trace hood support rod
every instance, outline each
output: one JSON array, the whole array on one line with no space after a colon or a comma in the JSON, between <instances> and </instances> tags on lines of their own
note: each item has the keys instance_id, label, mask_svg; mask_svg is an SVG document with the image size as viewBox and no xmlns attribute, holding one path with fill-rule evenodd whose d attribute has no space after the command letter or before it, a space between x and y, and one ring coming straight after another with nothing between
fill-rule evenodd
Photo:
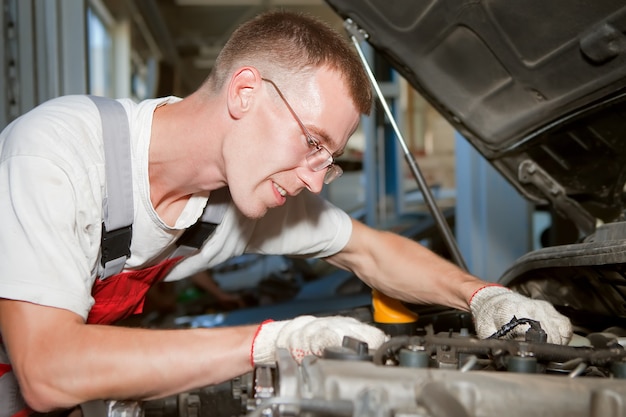
<instances>
[{"instance_id":1,"label":"hood support rod","mask_svg":"<svg viewBox=\"0 0 626 417\"><path fill-rule=\"evenodd\" d=\"M445 242L452 257L458 266L467 272L467 267L458 248L454 237L440 209L437 205L431 191L426 182L414 157L411 153L381 91L378 83L367 61L359 42L367 39L369 35L358 27L351 19L345 19L344 25L357 51L379 100L390 123L402 148L405 157L421 191L438 228L442 234Z\"/></svg>"}]
</instances>

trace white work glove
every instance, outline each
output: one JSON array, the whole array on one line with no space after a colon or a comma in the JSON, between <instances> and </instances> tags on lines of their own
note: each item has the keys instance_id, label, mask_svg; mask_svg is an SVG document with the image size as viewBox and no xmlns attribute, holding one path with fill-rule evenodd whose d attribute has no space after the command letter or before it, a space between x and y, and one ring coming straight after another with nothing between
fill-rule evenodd
<instances>
[{"instance_id":1,"label":"white work glove","mask_svg":"<svg viewBox=\"0 0 626 417\"><path fill-rule=\"evenodd\" d=\"M539 321L542 329L547 333L547 343L567 344L572 336L572 327L568 318L557 312L551 304L545 301L532 299L498 285L488 285L475 292L469 303L477 334L479 338L487 338L492 335L511 320L514 316L518 319L526 318ZM512 338L518 338L523 337L525 332L529 329L529 324L517 326L507 337Z\"/></svg>"},{"instance_id":2,"label":"white work glove","mask_svg":"<svg viewBox=\"0 0 626 417\"><path fill-rule=\"evenodd\" d=\"M349 336L366 343L370 349L376 349L386 341L386 335L379 329L361 322L353 318L340 316L322 317L307 316L298 316L292 320L278 321L267 321L260 325L254 338L251 351L251 361L253 365L271 364L275 362L275 352L277 348L287 348L294 358L299 364L306 355L322 355L325 348L333 346L342 346L343 336Z\"/></svg>"}]
</instances>

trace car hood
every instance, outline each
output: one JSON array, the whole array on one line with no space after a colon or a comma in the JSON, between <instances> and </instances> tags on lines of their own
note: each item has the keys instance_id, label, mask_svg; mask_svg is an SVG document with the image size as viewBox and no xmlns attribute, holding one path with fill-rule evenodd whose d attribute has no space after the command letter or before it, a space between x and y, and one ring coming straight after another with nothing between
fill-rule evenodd
<instances>
[{"instance_id":1,"label":"car hood","mask_svg":"<svg viewBox=\"0 0 626 417\"><path fill-rule=\"evenodd\" d=\"M626 224L623 220L626 173L626 3L622 0L551 0L424 1L386 0L325 0L356 34L355 27L364 32L368 43L419 92L530 202L548 207L578 228L576 243L543 248L529 253L517 260L500 278L499 282L533 298L545 299L571 318L575 325L589 329L594 326L600 329L612 324L626 325Z\"/></svg>"},{"instance_id":2,"label":"car hood","mask_svg":"<svg viewBox=\"0 0 626 417\"><path fill-rule=\"evenodd\" d=\"M623 189L626 178L626 143L623 124L626 119L626 6L623 0L604 0L591 3L587 0L494 0L490 1L434 0L416 2L401 0L325 0L338 15L353 22L368 35L367 41L418 91L526 198L538 204L550 204L560 214L573 221L584 235L592 234L598 221L609 222L620 218L624 207Z\"/></svg>"}]
</instances>

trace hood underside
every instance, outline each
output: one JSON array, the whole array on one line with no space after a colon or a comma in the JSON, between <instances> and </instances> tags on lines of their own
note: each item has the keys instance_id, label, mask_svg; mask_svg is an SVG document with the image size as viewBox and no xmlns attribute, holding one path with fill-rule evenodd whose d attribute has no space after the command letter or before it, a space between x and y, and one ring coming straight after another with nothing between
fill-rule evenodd
<instances>
[{"instance_id":1,"label":"hood underside","mask_svg":"<svg viewBox=\"0 0 626 417\"><path fill-rule=\"evenodd\" d=\"M413 2L402 0L325 0L336 12L366 33L368 43L386 60L452 124L483 156L529 200L538 204L550 204L561 215L573 221L584 236L593 233L597 221L610 222L621 218L624 202L623 188L626 181L626 145L624 123L626 119L626 5L623 0L605 0L593 2L586 0L494 0L488 1L436 0Z\"/></svg>"}]
</instances>

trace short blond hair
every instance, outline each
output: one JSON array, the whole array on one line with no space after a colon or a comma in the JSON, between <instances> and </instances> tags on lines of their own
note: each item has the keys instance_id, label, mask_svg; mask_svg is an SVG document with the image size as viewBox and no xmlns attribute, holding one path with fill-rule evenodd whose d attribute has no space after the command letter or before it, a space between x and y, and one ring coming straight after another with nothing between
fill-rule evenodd
<instances>
[{"instance_id":1,"label":"short blond hair","mask_svg":"<svg viewBox=\"0 0 626 417\"><path fill-rule=\"evenodd\" d=\"M218 56L214 68L204 84L213 91L219 91L235 69L247 65L257 67L265 77L281 76L285 77L302 75L324 65L339 72L344 80L349 93L357 109L363 114L369 114L373 100L369 80L361 62L348 40L326 23L312 16L303 13L280 10L273 10L261 14L239 26L229 39Z\"/></svg>"}]
</instances>

